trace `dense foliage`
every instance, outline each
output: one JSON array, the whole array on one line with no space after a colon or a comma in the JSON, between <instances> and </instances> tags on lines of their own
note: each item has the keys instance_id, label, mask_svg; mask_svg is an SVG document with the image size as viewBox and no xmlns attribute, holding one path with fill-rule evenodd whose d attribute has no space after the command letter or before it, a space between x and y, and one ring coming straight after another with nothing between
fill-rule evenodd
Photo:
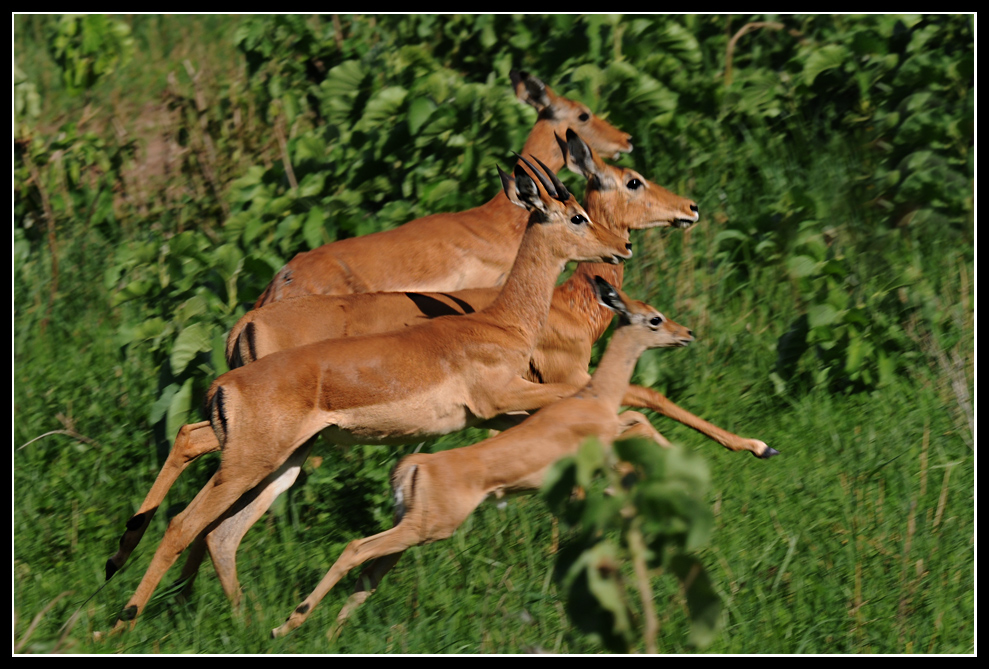
<instances>
[{"instance_id":1,"label":"dense foliage","mask_svg":"<svg viewBox=\"0 0 989 669\"><path fill-rule=\"evenodd\" d=\"M333 240L389 228L428 213L474 207L497 193L496 165L508 167L536 118L510 91L509 70L527 70L632 134L635 150L622 161L701 205L696 229L640 235L625 290L689 323L701 338L689 353L645 355L635 377L706 418L773 443L784 455L767 463L717 451L690 432L675 439L708 452L716 521L700 559L724 604L715 652L969 652L973 649L974 245L974 17L954 15L779 16L459 15L170 17L36 16L15 16L14 245L15 640L22 650L321 651L319 626L271 646L257 634L270 619L279 622L351 538L388 523L387 471L403 449L357 448L313 457L290 500L272 510L277 521L250 534L241 553L263 552L267 561L243 569L248 589L275 591L244 634L239 620L200 638L194 632L208 607L161 617L162 627L114 647L92 647L78 624L60 629L101 578L103 562L182 424L196 420L207 383L224 370L224 334L291 255ZM600 648L553 611L550 556L532 553L548 529L545 507L531 500L507 533L493 510L460 533L484 538L453 549L465 582L431 597L501 611L483 597L509 578L488 576L479 562L501 534L525 546L527 608L540 607L540 622L513 632L473 631L464 612L447 620L421 596L402 598L432 568L386 583L367 607L398 609L379 647L355 630L375 616L357 617L335 650L420 652L546 650L591 651ZM135 584L147 554L85 609L89 629L104 628ZM660 651L684 650L690 620L679 595L660 586L656 601L667 602ZM209 466L194 465L168 499L180 509L207 478ZM400 621L407 606L433 612L414 633ZM453 629L449 647L429 646L428 627ZM476 432L439 439L433 449L464 445L484 436ZM141 548L150 552L166 521L161 513ZM202 583L199 596L223 609L222 597ZM27 626L50 602L53 612L40 627ZM762 638L760 619L786 629Z\"/></svg>"}]
</instances>

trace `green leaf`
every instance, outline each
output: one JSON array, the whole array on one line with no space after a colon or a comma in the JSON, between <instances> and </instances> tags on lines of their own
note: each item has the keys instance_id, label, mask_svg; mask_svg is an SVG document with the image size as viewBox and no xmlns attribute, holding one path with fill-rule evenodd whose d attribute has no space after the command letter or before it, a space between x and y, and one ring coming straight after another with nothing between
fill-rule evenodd
<instances>
[{"instance_id":1,"label":"green leaf","mask_svg":"<svg viewBox=\"0 0 989 669\"><path fill-rule=\"evenodd\" d=\"M817 261L811 257L804 255L797 255L787 259L787 265L789 273L792 277L797 279L811 276L815 274L819 266Z\"/></svg>"},{"instance_id":2,"label":"green leaf","mask_svg":"<svg viewBox=\"0 0 989 669\"><path fill-rule=\"evenodd\" d=\"M172 397L168 405L165 428L167 441L170 443L174 441L180 428L188 422L188 416L192 406L192 390L193 378L188 378L181 387Z\"/></svg>"},{"instance_id":3,"label":"green leaf","mask_svg":"<svg viewBox=\"0 0 989 669\"><path fill-rule=\"evenodd\" d=\"M326 236L324 227L325 217L322 208L315 207L310 210L305 219L302 230L303 236L309 248L314 249L330 241Z\"/></svg>"},{"instance_id":4,"label":"green leaf","mask_svg":"<svg viewBox=\"0 0 989 669\"><path fill-rule=\"evenodd\" d=\"M207 328L201 323L196 323L180 331L173 346L170 358L170 363L172 374L177 376L183 372L191 360L200 352L210 350L210 337Z\"/></svg>"},{"instance_id":5,"label":"green leaf","mask_svg":"<svg viewBox=\"0 0 989 669\"><path fill-rule=\"evenodd\" d=\"M698 648L704 648L714 640L720 624L723 603L712 585L709 577L701 562L697 558L686 555L677 555L671 561L671 570L680 580L684 588L691 622L691 629L688 643Z\"/></svg>"},{"instance_id":6,"label":"green leaf","mask_svg":"<svg viewBox=\"0 0 989 669\"><path fill-rule=\"evenodd\" d=\"M831 306L827 304L812 305L807 312L809 324L811 328L823 326L828 326L834 324L838 319L838 312Z\"/></svg>"},{"instance_id":7,"label":"green leaf","mask_svg":"<svg viewBox=\"0 0 989 669\"><path fill-rule=\"evenodd\" d=\"M427 122L436 108L436 104L428 98L424 97L414 99L409 107L407 117L410 136L411 135L415 136L423 125Z\"/></svg>"},{"instance_id":8,"label":"green leaf","mask_svg":"<svg viewBox=\"0 0 989 669\"><path fill-rule=\"evenodd\" d=\"M838 45L826 45L813 51L807 59L803 72L804 81L806 85L811 86L819 74L830 69L840 68L849 60L850 54L845 47Z\"/></svg>"}]
</instances>

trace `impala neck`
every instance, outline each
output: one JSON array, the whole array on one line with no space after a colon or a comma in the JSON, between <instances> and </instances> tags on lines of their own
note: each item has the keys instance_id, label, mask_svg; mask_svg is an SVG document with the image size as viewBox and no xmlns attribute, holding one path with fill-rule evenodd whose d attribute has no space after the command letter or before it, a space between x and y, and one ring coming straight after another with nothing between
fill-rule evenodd
<instances>
[{"instance_id":1,"label":"impala neck","mask_svg":"<svg viewBox=\"0 0 989 669\"><path fill-rule=\"evenodd\" d=\"M617 412L628 388L636 363L647 346L636 337L636 328L626 325L616 329L606 349L594 374L586 387L576 395L585 397L592 396L604 401Z\"/></svg>"},{"instance_id":2,"label":"impala neck","mask_svg":"<svg viewBox=\"0 0 989 669\"><path fill-rule=\"evenodd\" d=\"M586 323L591 341L595 341L601 337L607 329L615 313L599 303L589 280L599 275L614 287L623 288L624 264L590 263L578 263L572 276L557 288L569 310L581 314L581 323ZM626 230L624 225L617 221L613 210L602 203L601 198L592 191L588 191L585 208L591 220L616 232Z\"/></svg>"},{"instance_id":3,"label":"impala neck","mask_svg":"<svg viewBox=\"0 0 989 669\"><path fill-rule=\"evenodd\" d=\"M540 332L547 321L556 281L567 261L552 252L553 240L545 238L554 234L552 226L538 223L530 223L523 237L514 263L502 289L495 301L483 312L499 322L518 330L530 349L534 348Z\"/></svg>"}]
</instances>

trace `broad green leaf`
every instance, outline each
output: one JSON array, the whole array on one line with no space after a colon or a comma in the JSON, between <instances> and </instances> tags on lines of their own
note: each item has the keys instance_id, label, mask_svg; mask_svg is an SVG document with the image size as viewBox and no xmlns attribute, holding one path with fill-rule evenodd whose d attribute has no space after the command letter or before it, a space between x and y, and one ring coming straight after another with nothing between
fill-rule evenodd
<instances>
[{"instance_id":1,"label":"broad green leaf","mask_svg":"<svg viewBox=\"0 0 989 669\"><path fill-rule=\"evenodd\" d=\"M168 405L165 430L167 439L170 443L174 441L180 428L188 422L189 413L192 408L192 388L193 378L188 378L181 387L172 397Z\"/></svg>"},{"instance_id":2,"label":"broad green leaf","mask_svg":"<svg viewBox=\"0 0 989 669\"><path fill-rule=\"evenodd\" d=\"M850 53L845 47L838 45L825 45L811 52L805 63L803 74L805 84L811 86L819 74L830 69L840 68L850 59Z\"/></svg>"},{"instance_id":3,"label":"broad green leaf","mask_svg":"<svg viewBox=\"0 0 989 669\"><path fill-rule=\"evenodd\" d=\"M671 562L671 570L680 579L685 591L691 623L690 644L698 648L703 648L709 645L714 639L720 625L723 603L712 585L709 577L702 564L697 558L686 555L676 555Z\"/></svg>"},{"instance_id":4,"label":"broad green leaf","mask_svg":"<svg viewBox=\"0 0 989 669\"><path fill-rule=\"evenodd\" d=\"M810 276L816 273L819 265L815 259L805 255L797 255L787 259L787 265L790 275L795 278L802 278Z\"/></svg>"},{"instance_id":5,"label":"broad green leaf","mask_svg":"<svg viewBox=\"0 0 989 669\"><path fill-rule=\"evenodd\" d=\"M170 358L171 373L177 376L183 372L189 363L199 352L209 350L210 346L210 337L206 326L201 323L194 323L180 332L173 346Z\"/></svg>"},{"instance_id":6,"label":"broad green leaf","mask_svg":"<svg viewBox=\"0 0 989 669\"><path fill-rule=\"evenodd\" d=\"M430 116L436 108L436 104L428 98L421 97L413 100L409 107L407 117L408 121L409 133L413 136L417 134L422 126L428 121Z\"/></svg>"},{"instance_id":7,"label":"broad green leaf","mask_svg":"<svg viewBox=\"0 0 989 669\"><path fill-rule=\"evenodd\" d=\"M808 310L807 314L810 327L814 328L822 326L828 326L834 324L838 318L838 312L831 306L827 304L812 305Z\"/></svg>"},{"instance_id":8,"label":"broad green leaf","mask_svg":"<svg viewBox=\"0 0 989 669\"><path fill-rule=\"evenodd\" d=\"M316 248L330 241L326 236L324 227L325 217L322 208L315 207L310 210L305 219L302 230L304 239L310 249Z\"/></svg>"}]
</instances>

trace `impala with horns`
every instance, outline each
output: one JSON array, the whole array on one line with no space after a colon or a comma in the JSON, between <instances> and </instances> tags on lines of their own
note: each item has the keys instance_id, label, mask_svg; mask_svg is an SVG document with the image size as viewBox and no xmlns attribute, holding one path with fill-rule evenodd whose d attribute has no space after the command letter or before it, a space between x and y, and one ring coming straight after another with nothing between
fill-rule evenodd
<instances>
[{"instance_id":1,"label":"impala with horns","mask_svg":"<svg viewBox=\"0 0 989 669\"><path fill-rule=\"evenodd\" d=\"M300 466L318 433L336 444L406 443L453 432L505 413L542 407L575 391L571 384L536 384L523 378L537 338L547 319L555 282L568 260L618 263L632 255L626 238L594 223L550 170L546 176L530 167L546 189L542 190L520 165L516 165L514 179L500 171L504 190L513 203L530 211L530 218L514 264L501 294L488 308L471 315L436 319L405 331L320 342L276 353L226 373L214 381L206 398L210 424L223 452L220 464L212 478L181 514L173 518L142 580L122 612L118 628L135 619L170 566L195 538L242 510L252 490L266 490L267 483L296 453ZM132 518L127 527L145 522Z\"/></svg>"},{"instance_id":2,"label":"impala with horns","mask_svg":"<svg viewBox=\"0 0 989 669\"><path fill-rule=\"evenodd\" d=\"M511 268L528 219L500 192L491 201L463 212L432 214L389 230L333 242L297 255L278 272L256 303L256 307L290 297L308 294L346 294L383 291L445 291L501 285ZM522 150L522 155L539 158L555 172L563 168L553 135L574 128L593 148L606 155L632 151L630 135L615 128L595 115L584 105L555 94L552 89L531 74L512 70L511 81L517 97L537 110L538 118Z\"/></svg>"},{"instance_id":3,"label":"impala with horns","mask_svg":"<svg viewBox=\"0 0 989 669\"><path fill-rule=\"evenodd\" d=\"M282 636L302 624L327 593L349 570L371 561L339 615L334 630L370 595L407 548L449 538L484 499L539 489L550 466L561 457L575 452L583 441L593 436L608 446L617 438L647 434L652 428L644 416L633 411L617 414L638 357L648 348L685 346L694 340L691 332L642 302L633 301L598 277L594 286L602 304L619 315L620 321L592 379L576 394L545 407L519 425L475 445L430 454L420 453L404 457L390 475L395 503L395 527L382 533L351 542L315 589L271 636Z\"/></svg>"}]
</instances>

